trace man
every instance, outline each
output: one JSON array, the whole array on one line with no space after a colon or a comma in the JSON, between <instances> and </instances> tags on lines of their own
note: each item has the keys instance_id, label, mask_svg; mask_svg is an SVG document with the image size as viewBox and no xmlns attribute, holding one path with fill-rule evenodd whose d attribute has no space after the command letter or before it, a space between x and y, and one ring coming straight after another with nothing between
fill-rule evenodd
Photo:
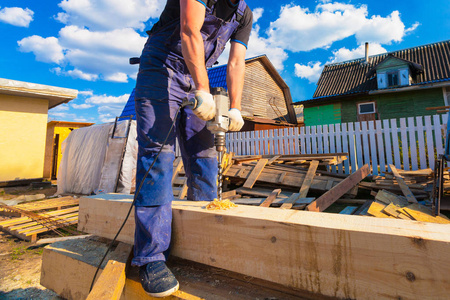
<instances>
[{"instance_id":1,"label":"man","mask_svg":"<svg viewBox=\"0 0 450 300\"><path fill-rule=\"evenodd\" d=\"M136 198L135 218L136 222L134 256L132 264L140 267L140 280L145 291L153 297L162 297L170 295L178 289L178 282L165 264L165 254L170 244L172 215L171 206L173 195L171 183L175 136L179 143L187 178L188 190L187 200L212 200L217 197L217 154L214 148L213 136L205 127L207 121L215 116L215 106L210 90L206 68L214 64L231 38L231 45L227 71L227 83L231 106L229 113L230 123L229 129L238 131L244 123L240 113L240 105L244 79L245 65L245 54L252 25L252 13L243 0L168 0L159 20L148 33L149 37L141 55L135 95L135 100L139 149L137 166L136 187L143 186ZM195 110L185 107L176 115L184 98L194 98L199 102ZM164 146L164 142L174 120L176 124ZM153 162L153 167L144 180L145 174ZM157 154L162 146L162 153Z\"/></svg>"}]
</instances>

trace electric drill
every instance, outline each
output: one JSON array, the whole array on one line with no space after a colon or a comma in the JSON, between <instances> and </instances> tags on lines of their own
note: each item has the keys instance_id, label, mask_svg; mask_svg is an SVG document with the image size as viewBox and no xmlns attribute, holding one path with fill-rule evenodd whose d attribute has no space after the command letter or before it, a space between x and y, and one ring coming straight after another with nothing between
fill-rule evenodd
<instances>
[{"instance_id":1,"label":"electric drill","mask_svg":"<svg viewBox=\"0 0 450 300\"><path fill-rule=\"evenodd\" d=\"M214 99L216 107L216 113L214 118L207 122L207 129L215 135L214 142L218 155L218 200L221 201L222 199L222 184L223 170L222 165L223 155L225 151L225 147L226 143L225 134L228 130L229 124L229 119L228 115L229 107L229 100L227 92L224 88L220 87L211 88L211 93ZM193 109L195 109L197 105L196 99L186 99L182 106L189 106Z\"/></svg>"}]
</instances>

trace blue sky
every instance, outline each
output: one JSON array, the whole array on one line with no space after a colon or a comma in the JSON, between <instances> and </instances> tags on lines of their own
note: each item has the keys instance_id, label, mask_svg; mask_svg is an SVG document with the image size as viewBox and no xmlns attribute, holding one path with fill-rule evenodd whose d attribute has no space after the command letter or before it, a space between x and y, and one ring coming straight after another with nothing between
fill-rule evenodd
<instances>
[{"instance_id":1,"label":"blue sky","mask_svg":"<svg viewBox=\"0 0 450 300\"><path fill-rule=\"evenodd\" d=\"M165 3L161 0L64 0L60 1L46 0L41 1L29 0L16 1L2 0L0 4L0 29L2 40L0 51L0 78L12 79L79 90L79 97L68 104L61 105L49 111L49 120L81 121L100 123L112 121L121 112L135 84L137 66L128 65L128 57L139 56L146 39L145 31L156 21ZM371 55L427 44L450 39L450 6L448 0L372 1L289 1L247 0L248 4L254 13L254 21L247 57L266 54L289 86L294 101L311 99L323 64L364 57L363 44L369 42ZM226 63L229 46L218 62Z\"/></svg>"}]
</instances>

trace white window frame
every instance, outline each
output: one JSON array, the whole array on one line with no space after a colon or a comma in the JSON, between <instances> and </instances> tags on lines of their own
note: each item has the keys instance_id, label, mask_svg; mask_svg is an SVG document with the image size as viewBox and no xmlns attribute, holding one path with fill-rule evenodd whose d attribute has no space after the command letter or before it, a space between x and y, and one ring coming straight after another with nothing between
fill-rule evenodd
<instances>
[{"instance_id":1,"label":"white window frame","mask_svg":"<svg viewBox=\"0 0 450 300\"><path fill-rule=\"evenodd\" d=\"M368 102L358 103L358 114L361 115L368 114L372 114L376 113L376 103L373 101ZM361 113L360 111L360 107L361 105L365 105L366 104L372 104L373 106L373 112L367 112Z\"/></svg>"}]
</instances>

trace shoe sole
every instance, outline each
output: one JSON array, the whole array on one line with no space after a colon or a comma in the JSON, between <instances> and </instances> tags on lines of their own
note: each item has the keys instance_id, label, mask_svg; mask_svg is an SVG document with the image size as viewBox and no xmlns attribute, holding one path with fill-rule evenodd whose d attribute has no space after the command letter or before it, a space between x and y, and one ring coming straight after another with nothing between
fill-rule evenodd
<instances>
[{"instance_id":1,"label":"shoe sole","mask_svg":"<svg viewBox=\"0 0 450 300\"><path fill-rule=\"evenodd\" d=\"M176 283L178 284L174 287L166 291L158 293L152 293L146 292L149 296L157 298L161 298L169 296L176 292L179 288L179 283Z\"/></svg>"}]
</instances>

